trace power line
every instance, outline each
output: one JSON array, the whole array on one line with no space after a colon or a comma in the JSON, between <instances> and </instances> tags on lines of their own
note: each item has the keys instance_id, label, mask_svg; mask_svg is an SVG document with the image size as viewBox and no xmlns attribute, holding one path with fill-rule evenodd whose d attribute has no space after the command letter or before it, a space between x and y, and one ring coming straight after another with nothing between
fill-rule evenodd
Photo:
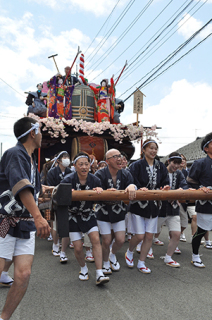
<instances>
[{"instance_id":1,"label":"power line","mask_svg":"<svg viewBox=\"0 0 212 320\"><path fill-rule=\"evenodd\" d=\"M144 87L148 85L155 80L161 75L167 71L169 70L167 69L169 69L177 63L188 54L192 51L203 42L212 35L212 33L211 33L196 45L193 47L178 59L172 64L169 66L159 74L144 85Z\"/></svg>"},{"instance_id":2,"label":"power line","mask_svg":"<svg viewBox=\"0 0 212 320\"><path fill-rule=\"evenodd\" d=\"M136 62L133 69L132 70L127 70L129 69L129 66L126 71L125 73L125 77L119 82L119 84L125 80L127 78L139 67L147 60L161 47L174 35L177 31L178 30L203 6L208 0L206 0L191 16L166 39L150 54L151 51L168 35L174 28L178 23L179 25L179 21L161 38L159 42L152 47L143 57ZM156 37L149 46L148 45L145 49L138 57L145 53L150 46L152 44L159 38L157 37ZM194 9L196 5L201 1L199 0L188 12L188 13L193 9ZM137 58L130 64L131 66L137 59ZM185 18L183 17L179 20L181 21ZM148 58L144 59L146 55L147 57ZM165 27L164 32L166 29ZM161 31L160 36L162 33ZM151 69L154 70L155 68ZM149 74L148 72L146 75ZM173 22L175 20L174 18ZM143 59L145 60L142 60Z\"/></svg>"},{"instance_id":3,"label":"power line","mask_svg":"<svg viewBox=\"0 0 212 320\"><path fill-rule=\"evenodd\" d=\"M113 8L107 19L106 19L104 23L98 32L93 40L85 51L84 54L86 53L93 43L103 28L111 16L113 12L117 6L120 1L121 0L118 0L114 7Z\"/></svg>"},{"instance_id":4,"label":"power line","mask_svg":"<svg viewBox=\"0 0 212 320\"><path fill-rule=\"evenodd\" d=\"M131 94L127 97L124 101L128 100L138 89L144 86L144 84L150 83L148 81L166 64L179 52L191 41L195 38L197 34L198 34L207 26L211 23L212 19L211 19L201 28L197 31L187 40L182 44L165 59L162 61L167 60L147 79ZM201 41L184 55L173 64L173 65L184 56L195 48L209 37L212 34L208 34L210 35L208 36ZM121 95L121 96L130 90L134 86L139 82L140 82L142 78L134 84L122 94ZM160 62L159 65L161 64Z\"/></svg>"},{"instance_id":5,"label":"power line","mask_svg":"<svg viewBox=\"0 0 212 320\"><path fill-rule=\"evenodd\" d=\"M0 80L10 87L10 88L20 95L25 98L25 96L24 96L10 85L5 81L1 78L0 79Z\"/></svg>"},{"instance_id":6,"label":"power line","mask_svg":"<svg viewBox=\"0 0 212 320\"><path fill-rule=\"evenodd\" d=\"M122 12L118 19L112 26L109 31L109 33L107 37L105 39L103 38L99 44L87 58L87 64L89 64L93 59L110 36L119 24L131 7L135 1L136 0L131 0ZM89 60L88 59L93 53L93 57ZM98 46L99 48L97 51Z\"/></svg>"},{"instance_id":7,"label":"power line","mask_svg":"<svg viewBox=\"0 0 212 320\"><path fill-rule=\"evenodd\" d=\"M136 17L124 31L115 42L114 44L113 42L112 48L110 48L91 66L91 69L94 65L95 67L90 73L94 71L101 63L115 48L123 39L132 28L145 12L152 3L155 0L150 0L144 8L142 8L142 9ZM172 1L174 0L170 0Z\"/></svg>"},{"instance_id":8,"label":"power line","mask_svg":"<svg viewBox=\"0 0 212 320\"><path fill-rule=\"evenodd\" d=\"M116 59L101 72L93 79L92 78L91 82L94 80L104 72L112 65L132 46L145 31L150 27L163 12L171 3L172 2L174 1L172 0L162 9L162 10L152 21L139 35L127 48L123 51L122 52ZM119 72L122 70L117 71Z\"/></svg>"}]
</instances>

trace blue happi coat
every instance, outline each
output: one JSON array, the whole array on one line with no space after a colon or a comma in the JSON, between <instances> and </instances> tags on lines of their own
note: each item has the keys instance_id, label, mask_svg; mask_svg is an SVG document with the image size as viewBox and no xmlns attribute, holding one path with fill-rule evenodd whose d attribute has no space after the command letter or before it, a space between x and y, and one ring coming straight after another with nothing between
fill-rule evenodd
<instances>
[{"instance_id":1,"label":"blue happi coat","mask_svg":"<svg viewBox=\"0 0 212 320\"><path fill-rule=\"evenodd\" d=\"M158 161L159 160L154 160L153 169L153 175L150 168L145 158L142 159L137 161L133 162L129 168L129 169L134 179L134 182L138 189L145 187L150 190L156 190L169 184L168 172L167 169L163 163ZM159 205L157 201L131 201L129 209L131 213L147 218L153 217L157 217L159 213Z\"/></svg>"},{"instance_id":2,"label":"blue happi coat","mask_svg":"<svg viewBox=\"0 0 212 320\"><path fill-rule=\"evenodd\" d=\"M31 159L22 143L18 142L16 146L7 150L4 154L1 160L0 165L0 225L6 217L7 220L11 217L19 217L20 219L14 226L10 225L8 233L9 234L14 237L23 238L27 239L30 238L30 231L36 231L35 225L31 215L23 205L20 200L19 195L20 191L24 190L25 188L29 188L33 195L36 202L37 202L41 186L40 181L40 177L35 160L33 155L33 171L31 164ZM26 218L31 218L27 222Z\"/></svg>"},{"instance_id":3,"label":"blue happi coat","mask_svg":"<svg viewBox=\"0 0 212 320\"><path fill-rule=\"evenodd\" d=\"M111 199L107 199L109 202L101 202L96 205L96 210L97 220L109 222L114 223L124 220L127 212L127 206L123 201L119 201L111 202L109 200ZM117 173L116 185L114 185L110 172L108 167L105 167L95 173L95 176L99 178L101 181L102 186L103 190L108 190L106 189L114 188L118 190L124 190L131 184L133 184L133 178L131 174L128 170L121 169Z\"/></svg>"},{"instance_id":4,"label":"blue happi coat","mask_svg":"<svg viewBox=\"0 0 212 320\"><path fill-rule=\"evenodd\" d=\"M162 201L162 207L161 207L159 215L160 217L173 216L179 215L179 202L177 201ZM180 188L184 189L188 189L188 185L185 179L185 177L181 170L177 170L176 172L172 173L172 183L169 183L171 190L175 190Z\"/></svg>"},{"instance_id":5,"label":"blue happi coat","mask_svg":"<svg viewBox=\"0 0 212 320\"><path fill-rule=\"evenodd\" d=\"M94 202L92 201L73 201L70 207L69 208L69 231L72 232L77 232L78 230L76 224L79 226L80 231L85 232L86 232L96 225L96 218L95 213L93 208L94 206ZM80 183L77 172L73 172L75 173L68 174L62 181L62 183L71 183L74 190L92 190L97 187L101 187L101 181L91 173L88 173L86 184L82 186Z\"/></svg>"},{"instance_id":6,"label":"blue happi coat","mask_svg":"<svg viewBox=\"0 0 212 320\"><path fill-rule=\"evenodd\" d=\"M203 186L208 188L212 190L212 160L207 154L207 157L202 159L196 160L191 167L189 171L189 173L187 179L189 186L193 188L198 189ZM212 200L197 200L196 203L196 212L210 214L212 214Z\"/></svg>"}]
</instances>

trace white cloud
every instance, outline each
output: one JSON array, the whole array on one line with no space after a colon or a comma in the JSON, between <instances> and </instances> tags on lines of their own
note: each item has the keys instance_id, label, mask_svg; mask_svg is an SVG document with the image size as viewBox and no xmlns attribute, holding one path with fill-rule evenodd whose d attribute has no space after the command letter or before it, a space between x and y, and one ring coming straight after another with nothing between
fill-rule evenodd
<instances>
[{"instance_id":1,"label":"white cloud","mask_svg":"<svg viewBox=\"0 0 212 320\"><path fill-rule=\"evenodd\" d=\"M168 94L162 99L160 101L158 105L150 106L146 109L144 100L144 115L139 116L141 124L145 126L151 126L155 124L159 127L163 127L161 130L157 130L158 136L162 143L159 148L159 155L166 155L175 150L195 140L196 136L203 136L212 131L211 126L212 110L211 105L212 87L206 83L190 83L184 79L183 80L177 81L173 83ZM126 123L131 123L136 121L136 115L132 113L132 106L126 104L126 111L121 118L121 122ZM134 158L139 157L140 147L137 147L137 151Z\"/></svg>"},{"instance_id":2,"label":"white cloud","mask_svg":"<svg viewBox=\"0 0 212 320\"><path fill-rule=\"evenodd\" d=\"M188 14L186 14L184 18L178 23L178 27L180 27L180 30L179 28L178 33L184 37L186 39L188 39L190 37L198 30L204 25L203 22L197 19L196 19ZM198 36L198 38L205 38L208 34L212 32L212 24L210 23L209 25L202 30Z\"/></svg>"},{"instance_id":3,"label":"white cloud","mask_svg":"<svg viewBox=\"0 0 212 320\"><path fill-rule=\"evenodd\" d=\"M76 10L80 10L93 13L97 16L101 16L108 15L111 11L115 4L114 0L79 0L60 0L59 5L57 0L30 0L31 2L35 2L39 4L48 6L55 10L62 10L66 9L67 11L67 7L73 11L74 9ZM122 0L120 4L117 6L121 6L123 5L127 2L126 0Z\"/></svg>"}]
</instances>

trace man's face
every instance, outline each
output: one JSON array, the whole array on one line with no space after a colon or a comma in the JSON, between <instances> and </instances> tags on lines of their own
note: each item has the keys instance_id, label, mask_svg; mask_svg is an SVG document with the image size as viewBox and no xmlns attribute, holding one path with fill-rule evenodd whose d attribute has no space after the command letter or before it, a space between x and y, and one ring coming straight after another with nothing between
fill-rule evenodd
<instances>
[{"instance_id":1,"label":"man's face","mask_svg":"<svg viewBox=\"0 0 212 320\"><path fill-rule=\"evenodd\" d=\"M127 166L128 162L125 156L122 156L122 167L124 170Z\"/></svg>"},{"instance_id":2,"label":"man's face","mask_svg":"<svg viewBox=\"0 0 212 320\"><path fill-rule=\"evenodd\" d=\"M40 83L37 87L38 90L42 91L42 85Z\"/></svg>"},{"instance_id":3,"label":"man's face","mask_svg":"<svg viewBox=\"0 0 212 320\"><path fill-rule=\"evenodd\" d=\"M81 178L87 178L88 173L90 168L90 162L89 162L87 157L83 157L79 159L78 159L76 163L75 162L74 166L78 174Z\"/></svg>"},{"instance_id":4,"label":"man's face","mask_svg":"<svg viewBox=\"0 0 212 320\"><path fill-rule=\"evenodd\" d=\"M106 160L108 164L109 169L112 168L110 169L118 170L122 169L122 161L120 152L118 150L114 150L110 152Z\"/></svg>"},{"instance_id":5,"label":"man's face","mask_svg":"<svg viewBox=\"0 0 212 320\"><path fill-rule=\"evenodd\" d=\"M65 73L67 76L70 70L70 67L66 67L65 69Z\"/></svg>"}]
</instances>

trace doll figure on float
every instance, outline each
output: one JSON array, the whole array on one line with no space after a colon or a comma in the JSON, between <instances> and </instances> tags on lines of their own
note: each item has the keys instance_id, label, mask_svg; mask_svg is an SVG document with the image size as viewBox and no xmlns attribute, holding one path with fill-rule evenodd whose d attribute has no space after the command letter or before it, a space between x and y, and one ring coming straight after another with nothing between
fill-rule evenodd
<instances>
[{"instance_id":1,"label":"doll figure on float","mask_svg":"<svg viewBox=\"0 0 212 320\"><path fill-rule=\"evenodd\" d=\"M32 113L41 117L46 117L47 108L45 104L44 100L46 100L47 94L42 92L43 86L40 82L37 86L37 91L35 92L29 92L25 103L28 105L28 109L27 114Z\"/></svg>"},{"instance_id":2,"label":"doll figure on float","mask_svg":"<svg viewBox=\"0 0 212 320\"><path fill-rule=\"evenodd\" d=\"M110 81L110 86L107 79L103 79L100 83L100 86L96 88L90 85L90 87L93 91L95 96L94 96L96 104L96 109L94 115L94 120L98 122L108 121L112 123L113 123L114 114L115 106L115 89L114 85L113 76Z\"/></svg>"}]
</instances>

